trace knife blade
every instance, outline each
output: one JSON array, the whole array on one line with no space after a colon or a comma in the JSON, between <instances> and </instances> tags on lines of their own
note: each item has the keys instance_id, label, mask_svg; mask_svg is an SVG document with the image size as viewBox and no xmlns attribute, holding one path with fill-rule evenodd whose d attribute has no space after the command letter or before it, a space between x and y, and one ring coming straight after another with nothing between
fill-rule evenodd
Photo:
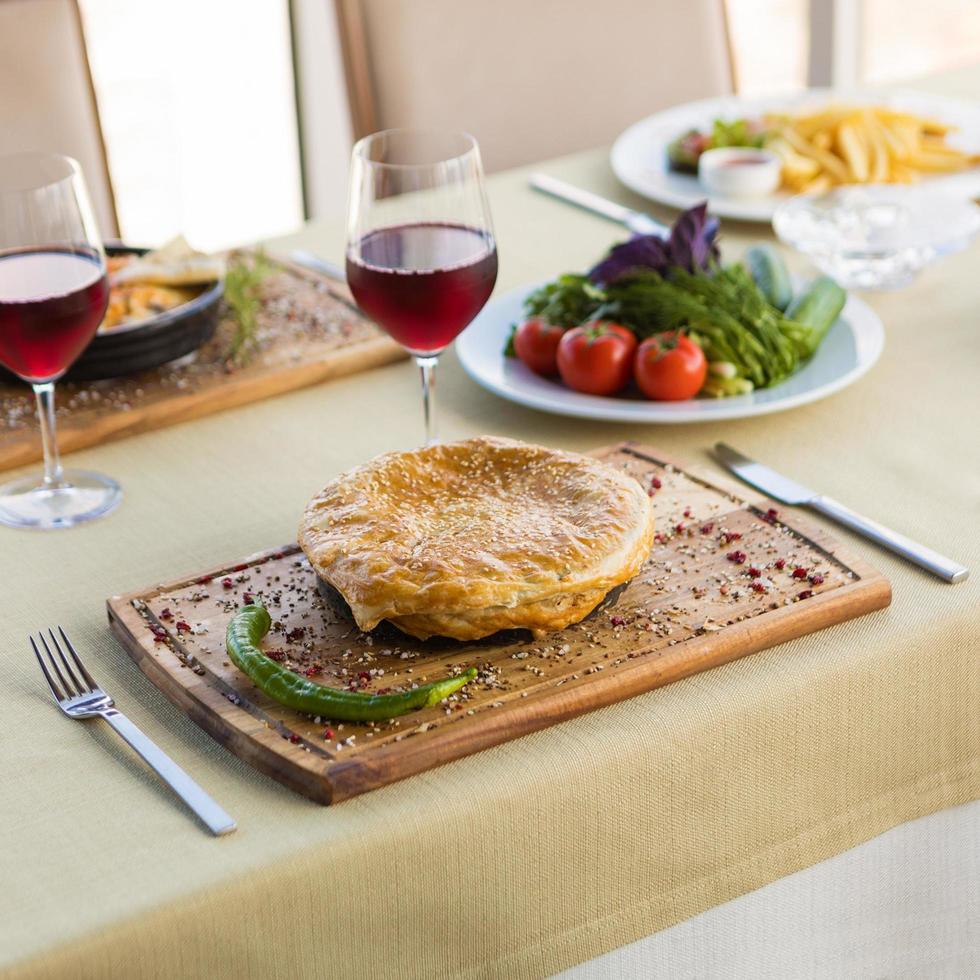
<instances>
[{"instance_id":1,"label":"knife blade","mask_svg":"<svg viewBox=\"0 0 980 980\"><path fill-rule=\"evenodd\" d=\"M868 518L864 517L837 501L794 481L740 453L725 443L719 442L713 447L717 460L742 480L773 498L789 505L808 506L932 573L947 582L958 583L968 579L970 569Z\"/></svg>"},{"instance_id":2,"label":"knife blade","mask_svg":"<svg viewBox=\"0 0 980 980\"><path fill-rule=\"evenodd\" d=\"M656 235L664 238L669 237L670 227L641 212L628 208L588 191L542 173L536 173L530 177L530 186L535 189L558 199L572 204L625 226L636 235Z\"/></svg>"}]
</instances>

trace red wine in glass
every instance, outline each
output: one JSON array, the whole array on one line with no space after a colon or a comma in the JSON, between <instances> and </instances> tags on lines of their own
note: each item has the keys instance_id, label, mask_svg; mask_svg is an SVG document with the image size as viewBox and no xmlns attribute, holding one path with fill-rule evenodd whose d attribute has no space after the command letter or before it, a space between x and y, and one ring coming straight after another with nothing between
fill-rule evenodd
<instances>
[{"instance_id":1,"label":"red wine in glass","mask_svg":"<svg viewBox=\"0 0 980 980\"><path fill-rule=\"evenodd\" d=\"M0 485L0 525L42 529L66 528L106 515L119 504L122 492L117 482L99 473L62 467L56 441L55 384L95 336L110 297L104 252L78 161L57 153L27 152L0 155L0 363L31 385L35 394L44 462L43 474L17 477Z\"/></svg>"},{"instance_id":2,"label":"red wine in glass","mask_svg":"<svg viewBox=\"0 0 980 980\"><path fill-rule=\"evenodd\" d=\"M435 442L435 376L438 357L477 315L491 295L497 272L497 253L485 191L479 148L473 136L463 132L414 129L392 129L366 136L352 150L348 216L346 272L350 289L360 308L413 355L420 372L426 446Z\"/></svg>"},{"instance_id":3,"label":"red wine in glass","mask_svg":"<svg viewBox=\"0 0 980 980\"><path fill-rule=\"evenodd\" d=\"M109 289L104 266L98 254L93 252L38 249L9 251L0 255L0 362L27 382L44 383L59 378L86 348L97 330L105 312Z\"/></svg>"},{"instance_id":4,"label":"red wine in glass","mask_svg":"<svg viewBox=\"0 0 980 980\"><path fill-rule=\"evenodd\" d=\"M450 344L484 306L493 290L497 273L497 255L492 236L486 231L454 223L419 222L382 228L369 232L348 253L346 268L348 284L361 309L414 355L436 355Z\"/></svg>"}]
</instances>

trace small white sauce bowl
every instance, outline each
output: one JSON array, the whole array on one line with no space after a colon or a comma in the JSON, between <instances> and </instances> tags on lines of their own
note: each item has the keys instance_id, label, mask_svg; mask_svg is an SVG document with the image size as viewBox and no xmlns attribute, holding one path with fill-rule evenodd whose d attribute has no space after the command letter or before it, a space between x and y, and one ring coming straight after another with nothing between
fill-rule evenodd
<instances>
[{"instance_id":1,"label":"small white sauce bowl","mask_svg":"<svg viewBox=\"0 0 980 980\"><path fill-rule=\"evenodd\" d=\"M732 147L710 149L701 154L698 164L698 179L709 193L727 197L761 197L773 192L779 187L781 176L781 162L775 154L763 149Z\"/></svg>"}]
</instances>

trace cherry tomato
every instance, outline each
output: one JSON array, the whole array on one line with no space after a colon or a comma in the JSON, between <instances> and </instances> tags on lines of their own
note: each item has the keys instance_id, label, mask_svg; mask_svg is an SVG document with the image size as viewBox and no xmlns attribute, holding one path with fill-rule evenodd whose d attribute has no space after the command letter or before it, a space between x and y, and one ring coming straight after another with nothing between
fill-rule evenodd
<instances>
[{"instance_id":1,"label":"cherry tomato","mask_svg":"<svg viewBox=\"0 0 980 980\"><path fill-rule=\"evenodd\" d=\"M637 342L631 331L621 325L605 321L597 322L573 328L565 332L558 345L557 364L560 375L565 384L577 391L597 395L612 395L625 387L632 375L632 361Z\"/></svg>"},{"instance_id":2,"label":"cherry tomato","mask_svg":"<svg viewBox=\"0 0 980 980\"><path fill-rule=\"evenodd\" d=\"M655 400L684 400L694 397L704 384L707 372L707 361L701 348L686 336L671 332L656 335L644 340L639 346L635 355L634 373L639 387L648 398Z\"/></svg>"},{"instance_id":3,"label":"cherry tomato","mask_svg":"<svg viewBox=\"0 0 980 980\"><path fill-rule=\"evenodd\" d=\"M563 328L554 325L536 316L520 324L514 335L514 349L520 360L536 373L546 376L558 375L558 370L556 356L559 343L564 332Z\"/></svg>"}]
</instances>

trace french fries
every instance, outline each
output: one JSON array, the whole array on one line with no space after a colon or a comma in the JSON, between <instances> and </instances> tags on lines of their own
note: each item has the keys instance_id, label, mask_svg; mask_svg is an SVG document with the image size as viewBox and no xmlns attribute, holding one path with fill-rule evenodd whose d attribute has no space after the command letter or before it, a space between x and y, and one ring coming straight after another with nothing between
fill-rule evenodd
<instances>
[{"instance_id":1,"label":"french fries","mask_svg":"<svg viewBox=\"0 0 980 980\"><path fill-rule=\"evenodd\" d=\"M798 115L772 114L765 118L769 134L765 145L782 160L782 184L789 190L801 193L823 191L840 184L857 183L912 183L928 175L956 173L980 164L980 155L969 154L949 145L945 140L954 127L935 119L879 106L830 105L818 111Z\"/></svg>"}]
</instances>

